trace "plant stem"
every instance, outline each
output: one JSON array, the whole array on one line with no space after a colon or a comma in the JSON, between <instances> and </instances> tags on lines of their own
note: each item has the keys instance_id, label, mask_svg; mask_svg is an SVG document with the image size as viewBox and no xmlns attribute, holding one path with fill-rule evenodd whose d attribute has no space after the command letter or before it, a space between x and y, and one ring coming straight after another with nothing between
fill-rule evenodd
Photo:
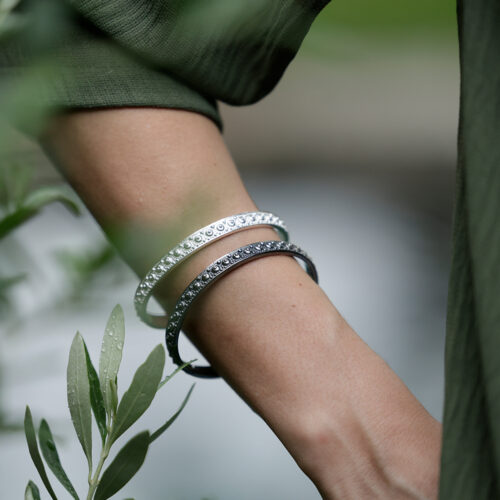
<instances>
[{"instance_id":1,"label":"plant stem","mask_svg":"<svg viewBox=\"0 0 500 500\"><path fill-rule=\"evenodd\" d=\"M102 449L97 467L93 477L91 478L89 475L89 489L87 497L87 500L92 500L94 494L99 484L99 477L103 466L105 461L109 454L112 443L110 438L112 434L114 421L114 414L111 417L111 425L108 426L107 433L104 445Z\"/></svg>"},{"instance_id":2,"label":"plant stem","mask_svg":"<svg viewBox=\"0 0 500 500\"><path fill-rule=\"evenodd\" d=\"M106 442L101 452L100 458L93 478L89 482L89 489L87 497L87 500L92 500L94 494L97 487L99 483L99 476L102 469L104 463L109 453L109 439L106 439Z\"/></svg>"}]
</instances>

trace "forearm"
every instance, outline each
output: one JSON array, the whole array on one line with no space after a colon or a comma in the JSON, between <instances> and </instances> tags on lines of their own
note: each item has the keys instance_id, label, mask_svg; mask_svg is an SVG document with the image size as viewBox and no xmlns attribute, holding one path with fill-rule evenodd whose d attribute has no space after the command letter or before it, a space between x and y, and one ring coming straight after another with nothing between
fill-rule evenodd
<instances>
[{"instance_id":1,"label":"forearm","mask_svg":"<svg viewBox=\"0 0 500 500\"><path fill-rule=\"evenodd\" d=\"M431 498L436 496L440 438L440 428L381 359L367 347L343 320L324 294L290 257L273 256L249 263L233 271L199 299L191 312L185 330L195 344L217 370L266 421L327 498ZM71 182L132 267L142 276L168 249L191 232L218 218L256 208L239 177L218 130L208 119L194 113L170 110L125 109L73 114L55 121L47 140L53 155ZM159 300L168 308L189 281L207 265L221 255L244 244L265 239L276 239L276 234L269 228L254 228L231 235L214 243L186 261L159 291Z\"/></svg>"}]
</instances>

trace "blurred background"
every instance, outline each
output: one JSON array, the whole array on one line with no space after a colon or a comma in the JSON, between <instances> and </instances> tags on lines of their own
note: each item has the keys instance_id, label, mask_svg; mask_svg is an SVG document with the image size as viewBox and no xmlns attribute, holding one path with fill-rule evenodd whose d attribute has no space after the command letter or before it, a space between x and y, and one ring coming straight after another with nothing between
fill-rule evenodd
<instances>
[{"instance_id":1,"label":"blurred background","mask_svg":"<svg viewBox=\"0 0 500 500\"><path fill-rule=\"evenodd\" d=\"M238 108L221 105L226 141L257 204L278 214L288 222L294 241L308 251L318 266L322 288L362 338L389 363L434 417L441 418L443 395L443 361L459 93L459 75L454 2L450 1L335 0L320 13L297 56L272 94L253 106ZM16 200L34 204L33 218L0 236L0 478L3 499L21 499L27 479L39 480L29 458L21 426L25 405L29 403L36 419L45 417L58 432L56 437L68 473L81 490L84 486L81 449L73 435L66 403L65 372L70 343L76 330L82 333L95 361L106 319L116 302L125 308L127 334L120 386L127 387L134 371L162 336L140 323L133 310L132 299L138 279L115 256L97 225L35 144L19 133L4 126L0 142L3 149L0 182L2 215L8 214ZM178 500L319 499L319 495L264 423L221 381L200 381L180 419L150 451L144 467L119 497ZM155 427L178 407L193 380L182 373L161 392L139 428ZM186 359L199 354L185 341L181 342ZM33 202L29 195L45 189Z\"/></svg>"}]
</instances>

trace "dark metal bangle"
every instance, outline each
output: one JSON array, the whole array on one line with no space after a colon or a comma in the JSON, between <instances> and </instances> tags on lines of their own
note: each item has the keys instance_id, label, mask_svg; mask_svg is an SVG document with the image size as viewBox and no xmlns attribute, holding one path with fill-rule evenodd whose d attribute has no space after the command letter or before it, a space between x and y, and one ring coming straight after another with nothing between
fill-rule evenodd
<instances>
[{"instance_id":1,"label":"dark metal bangle","mask_svg":"<svg viewBox=\"0 0 500 500\"><path fill-rule=\"evenodd\" d=\"M317 284L318 276L314 264L304 251L295 245L287 242L279 241L264 241L247 245L225 255L210 265L191 282L178 299L174 312L169 317L169 321L166 330L166 343L169 354L175 363L180 366L185 363L180 356L178 348L178 340L182 325L189 308L201 293L227 273L245 263L255 259L269 255L290 255L303 261L307 272ZM219 376L212 367L187 365L182 369L191 375L204 378L214 378Z\"/></svg>"}]
</instances>

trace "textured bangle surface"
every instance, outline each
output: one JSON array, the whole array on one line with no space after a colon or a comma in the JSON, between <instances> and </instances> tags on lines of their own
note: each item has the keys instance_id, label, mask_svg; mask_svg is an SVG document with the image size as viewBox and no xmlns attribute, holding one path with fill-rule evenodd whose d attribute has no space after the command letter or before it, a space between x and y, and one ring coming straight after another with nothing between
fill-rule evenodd
<instances>
[{"instance_id":1,"label":"textured bangle surface","mask_svg":"<svg viewBox=\"0 0 500 500\"><path fill-rule=\"evenodd\" d=\"M142 280L135 292L134 303L137 314L146 324L156 328L165 328L169 318L165 315L155 315L147 313L147 304L153 293L154 288L174 267L199 250L214 241L228 234L242 230L249 227L267 225L271 226L278 231L283 240L288 241L288 232L284 221L272 213L266 212L248 212L221 219L206 226L193 233L172 249L159 261L152 268Z\"/></svg>"},{"instance_id":2,"label":"textured bangle surface","mask_svg":"<svg viewBox=\"0 0 500 500\"><path fill-rule=\"evenodd\" d=\"M171 316L166 331L166 343L169 354L175 363L180 366L184 363L180 356L178 348L178 340L182 325L189 308L199 295L211 285L223 276L240 265L255 259L269 255L289 255L300 259L305 263L307 272L317 284L318 280L317 272L313 263L304 251L291 243L280 241L265 241L247 245L222 257L210 265L191 282L181 295ZM188 365L182 369L188 373L197 377L210 378L218 377L217 373L209 366L198 366Z\"/></svg>"}]
</instances>

